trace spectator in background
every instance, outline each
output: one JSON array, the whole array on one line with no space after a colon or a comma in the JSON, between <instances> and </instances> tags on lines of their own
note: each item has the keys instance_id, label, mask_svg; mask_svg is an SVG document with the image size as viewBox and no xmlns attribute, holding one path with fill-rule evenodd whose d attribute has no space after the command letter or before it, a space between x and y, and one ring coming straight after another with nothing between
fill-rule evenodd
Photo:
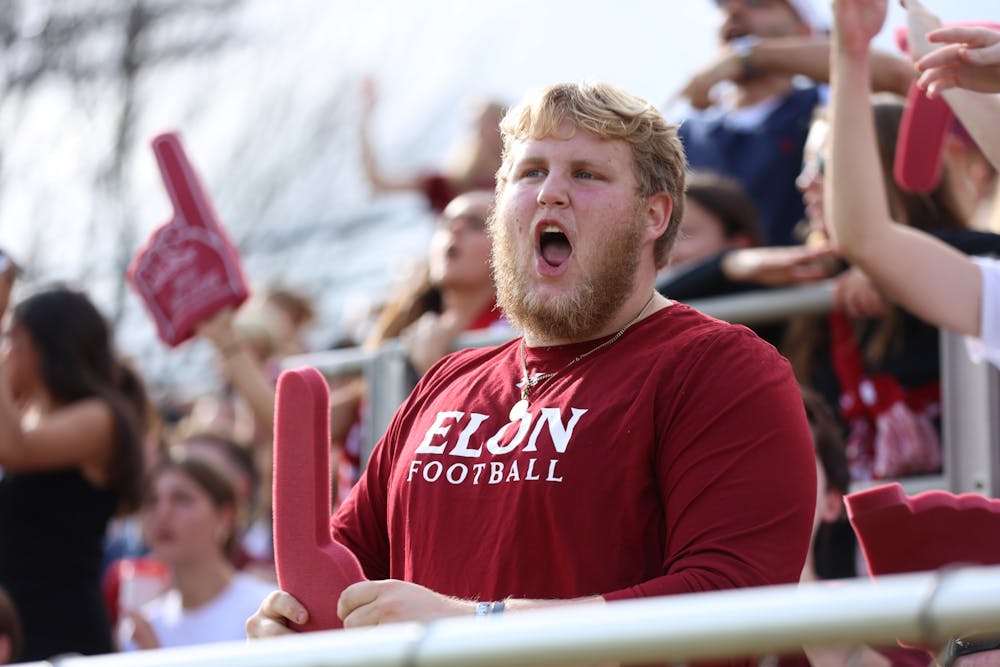
<instances>
[{"instance_id":1,"label":"spectator in background","mask_svg":"<svg viewBox=\"0 0 1000 667\"><path fill-rule=\"evenodd\" d=\"M737 181L711 172L694 172L688 175L685 197L684 215L678 232L678 236L667 267L661 274L668 276L732 248L746 248L760 245L760 231L755 206Z\"/></svg>"},{"instance_id":2,"label":"spectator in background","mask_svg":"<svg viewBox=\"0 0 1000 667\"><path fill-rule=\"evenodd\" d=\"M1000 283L1000 263L986 259L972 259L944 242L903 227L888 204L884 187L878 179L872 179L872 157L876 150L870 111L857 101L857 93L870 68L868 46L885 21L886 2L865 3L843 0L835 3L837 22L834 56L837 74L833 87L832 120L834 128L841 128L831 147L831 181L828 186L831 226L838 246L847 258L869 271L876 282L891 297L927 321L970 337L973 356L1000 366L1000 300L996 285ZM995 55L1000 48L1000 33L982 28L954 28L929 31L940 24L918 1L909 1L911 50L922 72L920 82L933 95L942 95L994 166L1000 164L1000 145L995 128L1000 116L1000 103L994 95L982 94L1000 92L1000 60ZM933 50L933 42L945 44Z\"/></svg>"},{"instance_id":3,"label":"spectator in background","mask_svg":"<svg viewBox=\"0 0 1000 667\"><path fill-rule=\"evenodd\" d=\"M792 232L803 216L803 204L793 182L801 166L803 148L813 109L825 99L825 88L795 77L800 74L818 83L829 79L829 42L824 35L826 27L816 0L715 0L722 14L718 32L720 47L718 58L694 74L680 93L697 109L705 110L686 119L680 131L691 168L717 171L738 180L758 207L765 245L789 245L797 241ZM885 54L877 54L872 82L873 88L904 94L914 75L903 59ZM723 80L732 83L732 96L714 100L709 93Z\"/></svg>"},{"instance_id":4,"label":"spectator in background","mask_svg":"<svg viewBox=\"0 0 1000 667\"><path fill-rule=\"evenodd\" d=\"M872 465L874 460L897 449L883 450L878 443L882 437L887 444L898 427L907 431L896 442L925 453L940 449L935 430L929 425L939 418L939 385L938 330L884 299L862 267L852 266L836 276L835 311L829 318L798 318L789 328L783 350L790 359L801 382L820 391L851 427L848 448L855 480L935 471L938 465L915 455L903 455L896 459L899 466ZM934 191L923 196L905 192L893 180L893 162L903 109L900 99L880 93L871 102L866 98L868 77L860 77L851 104L864 109L869 139L864 176L848 195L840 194L844 186L831 187L826 178L831 136L849 137L854 143L860 118L856 118L838 134L821 115L813 123L799 180L815 235L829 234L825 212L830 196L849 196L859 201L880 198L884 208L899 224L931 234L964 253L1000 251L1000 236L970 230L961 215L956 194L950 187L952 179L946 175ZM868 222L859 211L857 222ZM924 434L917 441L913 434Z\"/></svg>"},{"instance_id":5,"label":"spectator in background","mask_svg":"<svg viewBox=\"0 0 1000 667\"><path fill-rule=\"evenodd\" d=\"M447 164L439 170L428 170L420 174L408 176L391 175L379 162L371 134L371 127L377 100L375 80L368 78L362 84L362 121L360 131L360 141L363 164L368 180L376 192L411 191L423 193L432 211L439 213L457 196L468 191L482 189L492 190L495 185L495 175L501 160L501 143L498 125L506 106L498 101L482 99L468 101L467 110L470 120L466 133L457 145Z\"/></svg>"},{"instance_id":6,"label":"spectator in background","mask_svg":"<svg viewBox=\"0 0 1000 667\"><path fill-rule=\"evenodd\" d=\"M243 639L245 619L256 610L259 601L274 585L236 571L230 560L238 534L238 508L235 490L222 471L207 461L192 456L167 459L153 470L143 510L144 531L153 556L167 566L171 581L171 589L136 610L121 610L130 618L134 629L125 650L181 646Z\"/></svg>"},{"instance_id":7,"label":"spectator in background","mask_svg":"<svg viewBox=\"0 0 1000 667\"><path fill-rule=\"evenodd\" d=\"M109 518L138 505L142 495L143 447L148 411L145 393L138 377L116 357L108 324L84 294L60 286L35 293L15 306L6 334L0 389L0 580L17 607L24 628L24 660L39 660L63 653L99 654L112 650L112 631L99 586L103 541ZM0 303L6 306L12 284L12 274L0 275Z\"/></svg>"},{"instance_id":8,"label":"spectator in background","mask_svg":"<svg viewBox=\"0 0 1000 667\"><path fill-rule=\"evenodd\" d=\"M315 310L311 300L298 291L283 287L270 287L265 294L265 302L276 317L276 327L278 332L277 353L281 356L287 356L305 353L309 351L303 335L305 330L315 319Z\"/></svg>"},{"instance_id":9,"label":"spectator in background","mask_svg":"<svg viewBox=\"0 0 1000 667\"><path fill-rule=\"evenodd\" d=\"M0 586L0 664L6 664L18 661L21 654L23 640L20 620L13 602L5 590Z\"/></svg>"},{"instance_id":10,"label":"spectator in background","mask_svg":"<svg viewBox=\"0 0 1000 667\"><path fill-rule=\"evenodd\" d=\"M452 349L462 332L504 327L506 323L496 305L495 289L490 269L491 241L485 226L493 203L493 191L478 190L466 193L454 199L444 210L429 244L426 266L415 279L404 283L401 290L384 308L365 344L372 351L393 338L401 338L409 363L410 379L413 384L435 363ZM360 441L364 436L360 414L367 390L364 380L359 380L334 389L331 398L331 429L333 441L342 445L337 477L338 501L343 500L360 473Z\"/></svg>"}]
</instances>

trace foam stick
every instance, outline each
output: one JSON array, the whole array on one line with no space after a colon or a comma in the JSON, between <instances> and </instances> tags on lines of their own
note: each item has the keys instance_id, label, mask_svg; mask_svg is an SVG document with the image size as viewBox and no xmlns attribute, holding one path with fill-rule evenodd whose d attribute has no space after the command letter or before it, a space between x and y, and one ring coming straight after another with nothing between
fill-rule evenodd
<instances>
[{"instance_id":1,"label":"foam stick","mask_svg":"<svg viewBox=\"0 0 1000 667\"><path fill-rule=\"evenodd\" d=\"M943 99L931 99L913 82L910 87L897 139L893 168L894 178L901 188L911 192L924 194L932 192L938 185L941 177L945 142L953 117L951 109ZM908 35L905 27L899 27L893 35L901 51L908 52ZM997 29L1000 24L985 22L948 23L947 26L982 26Z\"/></svg>"},{"instance_id":2,"label":"foam stick","mask_svg":"<svg viewBox=\"0 0 1000 667\"><path fill-rule=\"evenodd\" d=\"M241 269L239 255L218 220L210 200L185 152L178 136L172 132L154 138L152 145L164 184L174 209L173 218L155 230L144 247L139 250L129 266L127 277L141 297L155 322L160 339L174 347L192 336L197 324L227 305L237 306L248 297L249 291Z\"/></svg>"},{"instance_id":3,"label":"foam stick","mask_svg":"<svg viewBox=\"0 0 1000 667\"><path fill-rule=\"evenodd\" d=\"M929 491L908 497L897 482L850 494L845 499L849 519L858 538L871 573L877 575L934 570L946 565L956 563L992 565L1000 563L1000 501L975 494L954 494L944 491Z\"/></svg>"},{"instance_id":4,"label":"foam stick","mask_svg":"<svg viewBox=\"0 0 1000 667\"><path fill-rule=\"evenodd\" d=\"M283 372L278 379L275 418L273 496L273 524L276 568L279 586L304 604L309 613L309 621L295 628L306 631L342 628L342 623L335 612L339 596L346 587L365 578L357 559L352 552L332 538L330 525L331 491L329 408L329 391L323 376L314 368L304 367Z\"/></svg>"}]
</instances>

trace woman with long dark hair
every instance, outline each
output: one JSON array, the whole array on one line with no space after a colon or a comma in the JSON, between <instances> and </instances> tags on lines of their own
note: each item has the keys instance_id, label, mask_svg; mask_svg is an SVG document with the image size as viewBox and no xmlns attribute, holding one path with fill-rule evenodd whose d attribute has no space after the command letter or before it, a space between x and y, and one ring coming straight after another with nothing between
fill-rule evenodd
<instances>
[{"instance_id":1,"label":"woman with long dark hair","mask_svg":"<svg viewBox=\"0 0 1000 667\"><path fill-rule=\"evenodd\" d=\"M5 335L0 382L0 584L9 591L24 624L24 660L38 660L65 653L97 654L112 651L112 633L99 584L103 539L108 521L114 514L138 508L142 493L142 442L146 431L147 401L141 381L115 354L108 324L84 294L64 287L55 287L32 295L14 307ZM0 306L6 306L13 275L6 272L0 282Z\"/></svg>"}]
</instances>

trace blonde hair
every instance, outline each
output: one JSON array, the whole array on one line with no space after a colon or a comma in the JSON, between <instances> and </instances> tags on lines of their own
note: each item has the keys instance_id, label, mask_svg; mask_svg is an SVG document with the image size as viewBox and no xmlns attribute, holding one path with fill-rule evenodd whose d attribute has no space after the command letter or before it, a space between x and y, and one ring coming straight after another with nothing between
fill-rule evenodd
<instances>
[{"instance_id":1,"label":"blonde hair","mask_svg":"<svg viewBox=\"0 0 1000 667\"><path fill-rule=\"evenodd\" d=\"M677 134L677 126L666 121L658 110L648 102L611 84L599 82L555 84L531 93L519 104L507 112L500 125L503 142L502 164L497 174L497 191L502 193L511 164L513 143L528 138L540 139L549 136L557 136L561 124L568 120L576 129L582 129L606 140L624 140L631 148L640 197L647 198L659 193L666 193L671 197L673 205L669 224L654 246L657 267L665 266L683 214L686 161L683 147Z\"/></svg>"}]
</instances>

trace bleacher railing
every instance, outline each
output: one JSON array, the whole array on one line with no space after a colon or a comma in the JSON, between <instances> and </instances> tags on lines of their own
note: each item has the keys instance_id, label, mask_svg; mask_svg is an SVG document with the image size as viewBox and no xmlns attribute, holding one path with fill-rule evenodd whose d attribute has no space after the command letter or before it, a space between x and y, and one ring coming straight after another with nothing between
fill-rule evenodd
<instances>
[{"instance_id":1,"label":"bleacher railing","mask_svg":"<svg viewBox=\"0 0 1000 667\"><path fill-rule=\"evenodd\" d=\"M899 641L940 648L949 638L1000 628L1000 566L882 577L876 581L856 579L826 583L778 586L652 598L597 605L569 605L481 618L450 618L425 624L405 623L260 640L89 657L66 658L49 663L29 663L33 667L187 667L210 665L214 667L495 667L511 665L545 666L618 663L681 662L795 653L802 646L892 646Z\"/></svg>"}]
</instances>

